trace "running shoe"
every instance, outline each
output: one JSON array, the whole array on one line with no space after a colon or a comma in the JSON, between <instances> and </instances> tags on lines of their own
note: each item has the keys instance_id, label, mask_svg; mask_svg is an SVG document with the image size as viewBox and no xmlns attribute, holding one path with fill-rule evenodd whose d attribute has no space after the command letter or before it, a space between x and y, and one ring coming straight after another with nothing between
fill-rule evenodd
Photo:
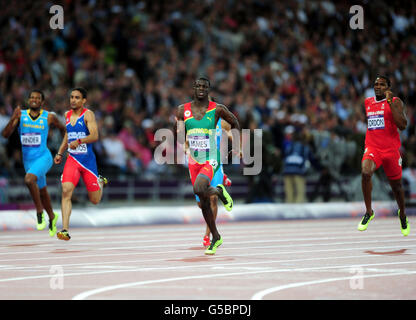
<instances>
[{"instance_id":1,"label":"running shoe","mask_svg":"<svg viewBox=\"0 0 416 320\"><path fill-rule=\"evenodd\" d=\"M358 230L361 231L365 231L367 228L371 220L373 220L373 219L375 215L373 210L371 217L368 213L365 213L365 214L358 226Z\"/></svg>"},{"instance_id":2,"label":"running shoe","mask_svg":"<svg viewBox=\"0 0 416 320\"><path fill-rule=\"evenodd\" d=\"M401 230L403 236L408 236L410 232L410 226L407 216L405 219L401 219L400 216L400 210L398 210L398 214L400 222Z\"/></svg>"},{"instance_id":3,"label":"running shoe","mask_svg":"<svg viewBox=\"0 0 416 320\"><path fill-rule=\"evenodd\" d=\"M67 241L71 239L71 238L67 230L64 229L57 233L57 235L58 239Z\"/></svg>"},{"instance_id":4,"label":"running shoe","mask_svg":"<svg viewBox=\"0 0 416 320\"><path fill-rule=\"evenodd\" d=\"M228 187L232 185L232 181L230 180L226 174L224 174L223 181L223 185L227 187Z\"/></svg>"},{"instance_id":5,"label":"running shoe","mask_svg":"<svg viewBox=\"0 0 416 320\"><path fill-rule=\"evenodd\" d=\"M210 246L210 240L209 236L205 236L203 240L203 246L206 248Z\"/></svg>"},{"instance_id":6,"label":"running shoe","mask_svg":"<svg viewBox=\"0 0 416 320\"><path fill-rule=\"evenodd\" d=\"M107 186L108 183L108 179L100 175L99 176L98 178L100 182L101 180L103 188Z\"/></svg>"},{"instance_id":7,"label":"running shoe","mask_svg":"<svg viewBox=\"0 0 416 320\"><path fill-rule=\"evenodd\" d=\"M54 217L53 219L49 221L49 233L50 237L53 237L56 233L57 232L56 223L58 219L59 216L55 213L54 212Z\"/></svg>"},{"instance_id":8,"label":"running shoe","mask_svg":"<svg viewBox=\"0 0 416 320\"><path fill-rule=\"evenodd\" d=\"M43 212L41 213L37 213L37 230L42 230L46 227L46 223Z\"/></svg>"},{"instance_id":9,"label":"running shoe","mask_svg":"<svg viewBox=\"0 0 416 320\"><path fill-rule=\"evenodd\" d=\"M224 186L225 185L219 184L217 187L220 193L219 196L220 200L223 202L224 206L227 211L231 211L233 206L233 200L229 194L226 190Z\"/></svg>"},{"instance_id":10,"label":"running shoe","mask_svg":"<svg viewBox=\"0 0 416 320\"><path fill-rule=\"evenodd\" d=\"M205 250L205 254L208 255L214 255L216 253L216 249L223 243L223 240L221 236L218 240L211 242L211 245Z\"/></svg>"}]
</instances>

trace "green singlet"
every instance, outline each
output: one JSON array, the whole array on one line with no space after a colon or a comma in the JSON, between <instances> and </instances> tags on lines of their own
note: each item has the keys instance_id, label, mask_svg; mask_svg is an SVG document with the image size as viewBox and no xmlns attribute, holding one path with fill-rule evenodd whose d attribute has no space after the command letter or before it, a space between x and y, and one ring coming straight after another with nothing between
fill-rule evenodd
<instances>
[{"instance_id":1,"label":"green singlet","mask_svg":"<svg viewBox=\"0 0 416 320\"><path fill-rule=\"evenodd\" d=\"M215 117L216 103L211 101L210 100L208 108L204 116L201 120L196 120L193 116L190 102L184 105L184 117L185 127L188 139L190 152L190 163L195 162L199 164L203 164L209 161L210 165L213 167L214 173L218 170L220 161L220 152L216 144L216 128Z\"/></svg>"}]
</instances>

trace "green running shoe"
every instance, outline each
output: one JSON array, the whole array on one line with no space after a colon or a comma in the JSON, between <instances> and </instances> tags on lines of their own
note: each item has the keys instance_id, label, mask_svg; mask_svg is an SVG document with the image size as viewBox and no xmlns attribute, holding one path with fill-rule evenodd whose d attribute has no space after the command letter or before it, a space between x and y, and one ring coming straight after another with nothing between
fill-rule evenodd
<instances>
[{"instance_id":1,"label":"green running shoe","mask_svg":"<svg viewBox=\"0 0 416 320\"><path fill-rule=\"evenodd\" d=\"M371 217L368 213L365 213L365 214L358 226L358 230L360 231L364 231L366 230L368 226L370 221L373 220L373 219L375 215L373 210Z\"/></svg>"},{"instance_id":2,"label":"green running shoe","mask_svg":"<svg viewBox=\"0 0 416 320\"><path fill-rule=\"evenodd\" d=\"M46 227L46 223L43 212L41 213L37 213L37 225L36 227L38 231L42 230Z\"/></svg>"},{"instance_id":3,"label":"green running shoe","mask_svg":"<svg viewBox=\"0 0 416 320\"><path fill-rule=\"evenodd\" d=\"M233 206L233 200L222 184L219 184L217 187L220 193L219 196L220 200L223 202L224 206L227 211L231 211Z\"/></svg>"},{"instance_id":4,"label":"green running shoe","mask_svg":"<svg viewBox=\"0 0 416 320\"><path fill-rule=\"evenodd\" d=\"M54 213L54 217L52 221L49 221L49 233L50 237L54 237L57 231L56 224L57 221L59 216L57 215L59 214Z\"/></svg>"},{"instance_id":5,"label":"green running shoe","mask_svg":"<svg viewBox=\"0 0 416 320\"><path fill-rule=\"evenodd\" d=\"M401 230L403 236L408 236L410 232L410 226L407 216L405 219L401 219L400 216L400 210L398 210L398 214L400 222Z\"/></svg>"},{"instance_id":6,"label":"green running shoe","mask_svg":"<svg viewBox=\"0 0 416 320\"><path fill-rule=\"evenodd\" d=\"M221 238L215 241L216 242L212 241L210 246L206 249L205 254L208 255L214 255L216 253L216 249L223 243L222 237L219 237Z\"/></svg>"}]
</instances>

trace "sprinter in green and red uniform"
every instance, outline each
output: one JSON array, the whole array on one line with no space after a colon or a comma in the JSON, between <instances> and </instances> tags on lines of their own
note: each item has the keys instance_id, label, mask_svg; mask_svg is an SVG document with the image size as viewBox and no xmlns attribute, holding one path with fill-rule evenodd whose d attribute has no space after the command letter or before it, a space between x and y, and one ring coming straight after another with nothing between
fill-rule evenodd
<instances>
[{"instance_id":1,"label":"sprinter in green and red uniform","mask_svg":"<svg viewBox=\"0 0 416 320\"><path fill-rule=\"evenodd\" d=\"M221 245L223 241L216 227L215 219L210 206L210 195L217 195L221 200L228 211L231 210L233 204L232 199L222 184L215 188L210 185L215 172L219 169L220 163L220 158L219 151L216 146L216 125L220 117L231 125L231 129L238 129L232 131L235 141L239 141L238 131L239 134L240 127L237 118L223 105L210 101L208 96L210 87L210 81L204 77L200 77L194 83L194 95L192 101L179 106L177 111L176 134L176 139L179 143L184 144L186 135L188 139L190 154L188 163L191 180L195 194L199 197L204 218L211 232L212 236L211 244L204 253L210 255L215 254L217 247Z\"/></svg>"}]
</instances>

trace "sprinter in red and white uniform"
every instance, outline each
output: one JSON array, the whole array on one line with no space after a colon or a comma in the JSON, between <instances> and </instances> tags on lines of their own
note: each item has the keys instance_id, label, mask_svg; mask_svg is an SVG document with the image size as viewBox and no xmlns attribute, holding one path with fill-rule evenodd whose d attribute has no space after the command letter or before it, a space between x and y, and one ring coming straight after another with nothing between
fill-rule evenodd
<instances>
[{"instance_id":1,"label":"sprinter in red and white uniform","mask_svg":"<svg viewBox=\"0 0 416 320\"><path fill-rule=\"evenodd\" d=\"M407 119L405 111L405 107L401 99L394 96L391 90L391 83L388 77L384 76L378 76L375 81L374 85L375 97L370 97L365 100L365 108L368 124L365 141L365 148L362 160L362 189L366 210L365 214L358 226L358 231L363 231L367 229L369 223L374 217L371 195L372 189L372 183L371 179L374 172L381 166L382 166L388 179L399 208L398 213L400 220L401 229L403 235L407 236L410 231L410 226L407 218L405 214L405 207L404 192L402 182L402 159L399 151L401 144L399 130L404 130L407 125Z\"/></svg>"}]
</instances>

